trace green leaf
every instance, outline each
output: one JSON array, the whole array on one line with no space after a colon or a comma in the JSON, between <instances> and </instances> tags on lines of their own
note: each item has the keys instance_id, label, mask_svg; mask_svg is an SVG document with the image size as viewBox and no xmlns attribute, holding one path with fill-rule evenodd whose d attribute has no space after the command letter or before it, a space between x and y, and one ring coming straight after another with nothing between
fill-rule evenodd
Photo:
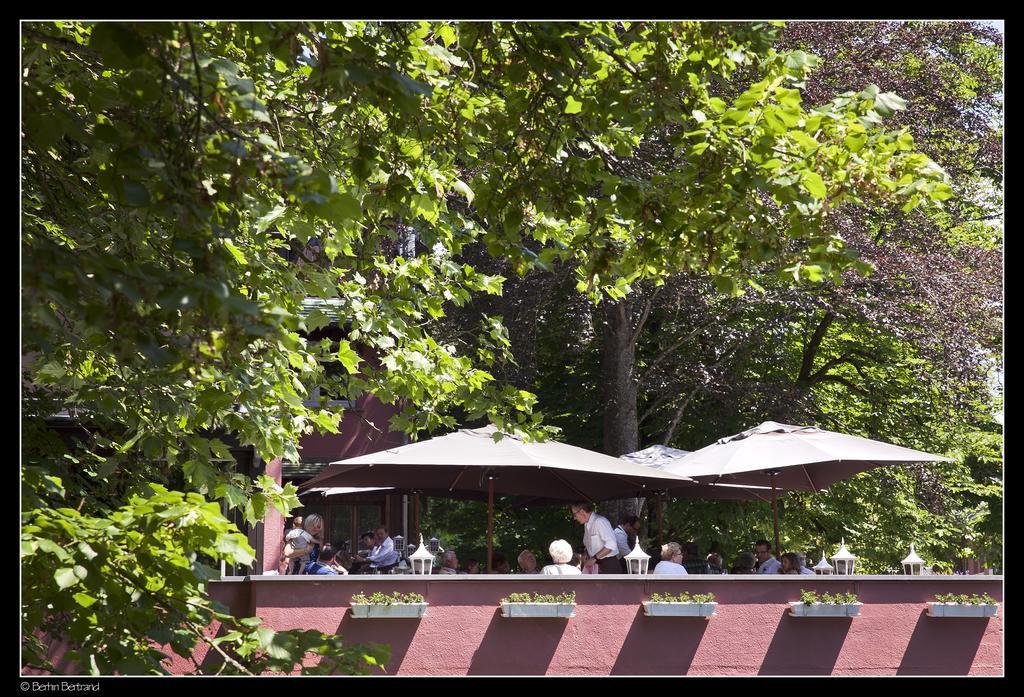
<instances>
[{"instance_id":1,"label":"green leaf","mask_svg":"<svg viewBox=\"0 0 1024 697\"><path fill-rule=\"evenodd\" d=\"M314 308L304 320L304 323L307 331L312 332L329 325L331 321L330 317L324 313L318 308Z\"/></svg>"},{"instance_id":2,"label":"green leaf","mask_svg":"<svg viewBox=\"0 0 1024 697\"><path fill-rule=\"evenodd\" d=\"M564 113L569 114L573 114L580 113L582 109L582 102L578 101L571 96L568 96L566 102Z\"/></svg>"},{"instance_id":3,"label":"green leaf","mask_svg":"<svg viewBox=\"0 0 1024 697\"><path fill-rule=\"evenodd\" d=\"M823 277L823 268L819 265L810 264L802 266L802 270L810 281L815 282L820 282Z\"/></svg>"},{"instance_id":4,"label":"green leaf","mask_svg":"<svg viewBox=\"0 0 1024 697\"><path fill-rule=\"evenodd\" d=\"M863 148L867 141L867 133L855 133L848 136L844 139L844 143L849 150L854 153L858 152Z\"/></svg>"},{"instance_id":5,"label":"green leaf","mask_svg":"<svg viewBox=\"0 0 1024 697\"><path fill-rule=\"evenodd\" d=\"M349 192L343 192L334 196L329 204L328 208L330 215L328 219L335 223L342 224L348 221L361 219L362 215L362 209L359 200Z\"/></svg>"},{"instance_id":6,"label":"green leaf","mask_svg":"<svg viewBox=\"0 0 1024 697\"><path fill-rule=\"evenodd\" d=\"M470 187L466 183L461 180L456 180L452 185L453 188L464 196L469 204L471 204L474 198L474 193Z\"/></svg>"},{"instance_id":7,"label":"green leaf","mask_svg":"<svg viewBox=\"0 0 1024 697\"><path fill-rule=\"evenodd\" d=\"M97 598L83 592L78 592L73 595L74 600L81 606L87 608L97 602Z\"/></svg>"},{"instance_id":8,"label":"green leaf","mask_svg":"<svg viewBox=\"0 0 1024 697\"><path fill-rule=\"evenodd\" d=\"M248 265L248 262L241 250L229 239L224 239L223 244L238 264L243 265Z\"/></svg>"},{"instance_id":9,"label":"green leaf","mask_svg":"<svg viewBox=\"0 0 1024 697\"><path fill-rule=\"evenodd\" d=\"M932 200L939 201L943 201L952 197L954 193L951 187L945 183L937 183L928 195Z\"/></svg>"},{"instance_id":10,"label":"green leaf","mask_svg":"<svg viewBox=\"0 0 1024 697\"><path fill-rule=\"evenodd\" d=\"M827 193L825 185L820 175L815 172L805 171L801 176L801 181L805 189L816 199L824 199Z\"/></svg>"},{"instance_id":11,"label":"green leaf","mask_svg":"<svg viewBox=\"0 0 1024 697\"><path fill-rule=\"evenodd\" d=\"M883 116L889 116L895 111L901 111L905 109L907 104L906 100L893 93L881 93L876 96L874 108L877 112Z\"/></svg>"},{"instance_id":12,"label":"green leaf","mask_svg":"<svg viewBox=\"0 0 1024 697\"><path fill-rule=\"evenodd\" d=\"M361 360L357 353L352 349L348 341L342 340L339 343L339 348L337 354L339 360L350 374L354 374L358 372L358 366Z\"/></svg>"},{"instance_id":13,"label":"green leaf","mask_svg":"<svg viewBox=\"0 0 1024 697\"><path fill-rule=\"evenodd\" d=\"M64 567L56 570L54 577L57 582L58 586L62 589L70 587L78 583L78 578L73 568Z\"/></svg>"},{"instance_id":14,"label":"green leaf","mask_svg":"<svg viewBox=\"0 0 1024 697\"><path fill-rule=\"evenodd\" d=\"M286 212L287 208L280 204L258 219L256 225L256 230L257 234L264 232L279 218Z\"/></svg>"}]
</instances>

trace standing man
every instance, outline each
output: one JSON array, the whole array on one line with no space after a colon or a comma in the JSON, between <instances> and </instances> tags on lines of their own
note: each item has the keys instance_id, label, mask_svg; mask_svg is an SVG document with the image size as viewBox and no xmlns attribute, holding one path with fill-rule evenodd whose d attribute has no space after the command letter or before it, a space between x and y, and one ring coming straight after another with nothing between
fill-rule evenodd
<instances>
[{"instance_id":1,"label":"standing man","mask_svg":"<svg viewBox=\"0 0 1024 697\"><path fill-rule=\"evenodd\" d=\"M639 533L640 527L640 522L637 516L630 514L624 514L620 519L620 525L614 529L614 533L616 540L619 554L618 556L621 568L621 573L627 573L625 558L631 552L632 548L629 541L629 537L634 537Z\"/></svg>"},{"instance_id":2,"label":"standing man","mask_svg":"<svg viewBox=\"0 0 1024 697\"><path fill-rule=\"evenodd\" d=\"M761 574L778 574L781 568L781 563L771 554L771 544L766 540L762 539L755 542L755 551L757 560L756 573Z\"/></svg>"},{"instance_id":3,"label":"standing man","mask_svg":"<svg viewBox=\"0 0 1024 697\"><path fill-rule=\"evenodd\" d=\"M387 570L394 566L398 563L398 553L395 549L393 540L389 536L386 527L380 525L375 532L375 544L367 558L370 563L371 570Z\"/></svg>"},{"instance_id":4,"label":"standing man","mask_svg":"<svg viewBox=\"0 0 1024 697\"><path fill-rule=\"evenodd\" d=\"M588 567L597 564L600 574L622 574L622 568L618 558L618 544L611 525L607 518L596 513L590 503L584 502L577 502L571 506L571 511L575 520L584 525L583 543L590 557L585 563Z\"/></svg>"}]
</instances>

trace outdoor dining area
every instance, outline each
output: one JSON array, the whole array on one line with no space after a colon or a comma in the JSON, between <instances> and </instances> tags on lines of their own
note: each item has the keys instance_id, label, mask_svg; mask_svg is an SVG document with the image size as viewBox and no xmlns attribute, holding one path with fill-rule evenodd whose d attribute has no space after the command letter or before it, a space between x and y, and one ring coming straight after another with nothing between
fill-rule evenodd
<instances>
[{"instance_id":1,"label":"outdoor dining area","mask_svg":"<svg viewBox=\"0 0 1024 697\"><path fill-rule=\"evenodd\" d=\"M495 573L493 537L495 496L502 495L523 506L564 506L634 498L651 500L656 511L651 527L657 530L656 556L665 543L662 517L665 501L672 498L758 500L772 502L774 545L769 546L777 559L781 552L777 498L790 491L819 491L863 471L884 465L946 461L946 457L812 427L765 422L744 432L723 438L693 453L657 446L616 458L556 441L526 442L500 433L494 426L465 430L336 462L302 485L299 492L339 498L375 489L408 494L414 504L411 524L387 535L393 555L385 566L364 561L374 542L359 551L348 549L346 569L366 573L428 573L444 567L441 555L447 551L439 538L420 529L420 497L487 499L487 554L479 572ZM836 540L833 550L843 547L834 563L820 562L813 573L852 573L845 542ZM628 547L636 546L634 564L620 563L622 573L645 573L656 565L635 539ZM624 561L628 555L621 544L612 554ZM538 542L546 549L551 539ZM423 563L429 554L432 564Z\"/></svg>"},{"instance_id":2,"label":"outdoor dining area","mask_svg":"<svg viewBox=\"0 0 1024 697\"><path fill-rule=\"evenodd\" d=\"M860 472L899 463L942 462L942 456L819 429L767 422L688 454L659 446L618 458L557 442L522 442L491 427L475 428L332 462L299 488L305 500L367 496L374 489L411 500L408 524L372 530L380 539L362 543L371 549L389 542L392 558L347 573L277 574L283 539L267 535L263 541L264 572L211 581L209 595L242 616L256 616L273 629L313 629L342 636L346 643L383 643L391 648L386 673L402 675L990 675L1002 672L1003 577L992 575L927 575L929 562L912 550L893 550L903 562L898 574L873 575L860 569L857 539L831 540L828 549L806 550L807 573L653 573L670 541L635 534L618 570L607 564L596 573L543 573L543 566L559 566L558 549L579 547L595 504L640 497L651 503L648 523L659 532L658 518L671 498L776 502L790 491L817 492ZM493 545L495 501L501 497L533 510L554 505L576 521L574 539L537 541L537 547L554 552L551 559L537 559L534 573L507 573L515 554L502 561ZM464 550L421 527L420 504L426 497L468 499L487 503L487 553L476 574L450 562ZM780 547L779 517L774 515L772 540L759 540L757 566L775 568ZM272 513L266 529L292 523Z\"/></svg>"}]
</instances>

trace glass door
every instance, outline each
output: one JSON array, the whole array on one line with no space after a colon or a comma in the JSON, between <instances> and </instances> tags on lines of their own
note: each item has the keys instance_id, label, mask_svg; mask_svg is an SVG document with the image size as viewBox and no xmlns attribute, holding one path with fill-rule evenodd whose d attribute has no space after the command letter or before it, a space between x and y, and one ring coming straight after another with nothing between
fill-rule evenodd
<instances>
[{"instance_id":1,"label":"glass door","mask_svg":"<svg viewBox=\"0 0 1024 697\"><path fill-rule=\"evenodd\" d=\"M330 518L326 540L339 549L353 550L355 541L352 531L352 506L345 504L337 504L329 506Z\"/></svg>"},{"instance_id":2,"label":"glass door","mask_svg":"<svg viewBox=\"0 0 1024 697\"><path fill-rule=\"evenodd\" d=\"M356 538L367 532L372 532L383 523L383 503L374 503L372 504L360 504L357 506L356 533Z\"/></svg>"}]
</instances>

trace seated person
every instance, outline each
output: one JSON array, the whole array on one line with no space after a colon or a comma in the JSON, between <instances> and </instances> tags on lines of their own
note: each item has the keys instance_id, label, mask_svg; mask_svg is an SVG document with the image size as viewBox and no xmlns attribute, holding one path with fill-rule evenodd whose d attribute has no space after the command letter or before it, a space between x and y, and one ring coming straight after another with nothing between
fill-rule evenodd
<instances>
[{"instance_id":1,"label":"seated person","mask_svg":"<svg viewBox=\"0 0 1024 697\"><path fill-rule=\"evenodd\" d=\"M355 573L366 573L369 569L370 563L366 558L371 552L375 543L375 536L373 532L365 532L360 538L360 547L352 560L352 571Z\"/></svg>"},{"instance_id":2,"label":"seated person","mask_svg":"<svg viewBox=\"0 0 1024 697\"><path fill-rule=\"evenodd\" d=\"M553 564L543 567L542 573L546 575L579 575L582 573L579 567L572 564L574 555L570 544L564 540L560 539L552 542L549 548L549 554L552 560Z\"/></svg>"},{"instance_id":3,"label":"seated person","mask_svg":"<svg viewBox=\"0 0 1024 697\"><path fill-rule=\"evenodd\" d=\"M710 573L706 560L699 556L697 543L690 542L681 547L683 551L683 560L681 563L686 569L688 574L706 574Z\"/></svg>"},{"instance_id":4,"label":"seated person","mask_svg":"<svg viewBox=\"0 0 1024 697\"><path fill-rule=\"evenodd\" d=\"M781 558L781 565L778 574L787 574L800 575L800 563L796 553L789 552L783 554Z\"/></svg>"},{"instance_id":5,"label":"seated person","mask_svg":"<svg viewBox=\"0 0 1024 697\"><path fill-rule=\"evenodd\" d=\"M738 554L735 562L730 571L731 574L756 574L754 569L756 561L754 554L748 551L743 551Z\"/></svg>"},{"instance_id":6,"label":"seated person","mask_svg":"<svg viewBox=\"0 0 1024 697\"><path fill-rule=\"evenodd\" d=\"M721 555L713 552L708 554L706 560L708 569L707 573L716 574L725 574L726 572L723 566L723 561Z\"/></svg>"},{"instance_id":7,"label":"seated person","mask_svg":"<svg viewBox=\"0 0 1024 697\"><path fill-rule=\"evenodd\" d=\"M800 563L800 575L815 575L814 571L807 565L806 560L806 555L798 552L796 554Z\"/></svg>"},{"instance_id":8,"label":"seated person","mask_svg":"<svg viewBox=\"0 0 1024 697\"><path fill-rule=\"evenodd\" d=\"M771 544L766 540L762 539L755 542L755 551L758 562L756 569L756 573L761 574L777 574L781 566L781 562L772 555L772 549Z\"/></svg>"},{"instance_id":9,"label":"seated person","mask_svg":"<svg viewBox=\"0 0 1024 697\"><path fill-rule=\"evenodd\" d=\"M466 564L464 573L469 574L480 574L481 570L479 561L474 559L469 559Z\"/></svg>"},{"instance_id":10,"label":"seated person","mask_svg":"<svg viewBox=\"0 0 1024 697\"><path fill-rule=\"evenodd\" d=\"M310 563L306 570L306 574L321 575L347 575L348 572L342 567L336 564L336 556L338 551L332 544L326 544L321 551L317 560Z\"/></svg>"},{"instance_id":11,"label":"seated person","mask_svg":"<svg viewBox=\"0 0 1024 697\"><path fill-rule=\"evenodd\" d=\"M670 542L662 546L661 551L662 560L656 566L653 573L660 575L665 574L684 575L688 575L686 568L682 565L683 553L681 546L676 542Z\"/></svg>"},{"instance_id":12,"label":"seated person","mask_svg":"<svg viewBox=\"0 0 1024 697\"><path fill-rule=\"evenodd\" d=\"M337 551L335 559L335 566L344 569L346 574L352 568L353 562L352 556L345 547L340 547Z\"/></svg>"},{"instance_id":13,"label":"seated person","mask_svg":"<svg viewBox=\"0 0 1024 697\"><path fill-rule=\"evenodd\" d=\"M454 575L460 573L458 570L459 563L456 553L452 550L448 550L443 554L441 567L439 573L443 575Z\"/></svg>"},{"instance_id":14,"label":"seated person","mask_svg":"<svg viewBox=\"0 0 1024 697\"><path fill-rule=\"evenodd\" d=\"M532 551L528 550L523 550L517 558L517 562L520 569L520 573L527 574L536 574L540 572L536 558Z\"/></svg>"},{"instance_id":15,"label":"seated person","mask_svg":"<svg viewBox=\"0 0 1024 697\"><path fill-rule=\"evenodd\" d=\"M504 554L500 550L492 553L492 568L491 573L498 574L510 574L510 566Z\"/></svg>"},{"instance_id":16,"label":"seated person","mask_svg":"<svg viewBox=\"0 0 1024 697\"><path fill-rule=\"evenodd\" d=\"M377 528L375 532L375 544L371 551L367 556L372 571L385 571L397 565L399 558L399 552L395 549L393 540L388 534L387 528L382 525Z\"/></svg>"}]
</instances>

